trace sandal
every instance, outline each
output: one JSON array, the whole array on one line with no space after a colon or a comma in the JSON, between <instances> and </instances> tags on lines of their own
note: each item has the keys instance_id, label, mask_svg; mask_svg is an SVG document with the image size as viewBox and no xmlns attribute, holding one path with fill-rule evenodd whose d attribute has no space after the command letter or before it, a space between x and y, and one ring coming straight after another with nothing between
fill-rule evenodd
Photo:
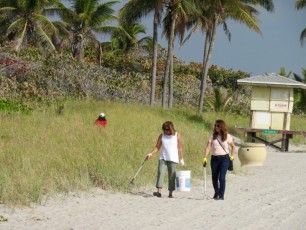
<instances>
[{"instance_id":1,"label":"sandal","mask_svg":"<svg viewBox=\"0 0 306 230\"><path fill-rule=\"evenodd\" d=\"M157 197L161 198L161 193L157 192L153 192L153 195Z\"/></svg>"}]
</instances>

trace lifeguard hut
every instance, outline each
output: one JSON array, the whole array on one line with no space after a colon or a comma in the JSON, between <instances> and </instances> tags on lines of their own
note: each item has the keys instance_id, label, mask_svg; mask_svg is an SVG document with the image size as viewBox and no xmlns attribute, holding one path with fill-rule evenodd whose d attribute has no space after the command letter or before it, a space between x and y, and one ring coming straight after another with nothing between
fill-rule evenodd
<instances>
[{"instance_id":1,"label":"lifeguard hut","mask_svg":"<svg viewBox=\"0 0 306 230\"><path fill-rule=\"evenodd\" d=\"M281 151L288 151L289 145L289 140L295 135L304 135L306 138L306 131L290 131L290 120L293 109L293 104L294 100L293 89L298 88L306 89L306 85L300 82L278 75L274 73L270 73L237 80L238 84L243 85L252 86L251 101L251 105L250 128L237 128L237 129L245 132L249 142L260 142ZM257 136L257 133L276 134L281 134L281 138L271 141L267 141ZM274 144L281 142L281 147Z\"/></svg>"}]
</instances>

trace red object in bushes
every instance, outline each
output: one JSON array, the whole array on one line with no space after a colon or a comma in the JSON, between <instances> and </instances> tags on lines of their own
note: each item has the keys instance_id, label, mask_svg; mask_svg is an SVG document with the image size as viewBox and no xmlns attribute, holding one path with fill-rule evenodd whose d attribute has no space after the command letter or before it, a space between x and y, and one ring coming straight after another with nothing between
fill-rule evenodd
<instances>
[{"instance_id":1,"label":"red object in bushes","mask_svg":"<svg viewBox=\"0 0 306 230\"><path fill-rule=\"evenodd\" d=\"M107 121L105 120L98 120L98 118L95 122L96 125L106 127L107 125Z\"/></svg>"}]
</instances>

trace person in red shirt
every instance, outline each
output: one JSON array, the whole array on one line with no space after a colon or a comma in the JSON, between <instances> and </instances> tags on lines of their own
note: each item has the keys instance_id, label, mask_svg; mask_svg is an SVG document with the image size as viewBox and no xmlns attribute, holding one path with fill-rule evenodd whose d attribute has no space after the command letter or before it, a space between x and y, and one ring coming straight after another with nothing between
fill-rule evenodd
<instances>
[{"instance_id":1,"label":"person in red shirt","mask_svg":"<svg viewBox=\"0 0 306 230\"><path fill-rule=\"evenodd\" d=\"M107 125L107 121L104 113L100 113L99 117L96 119L95 124L99 126L106 127Z\"/></svg>"}]
</instances>

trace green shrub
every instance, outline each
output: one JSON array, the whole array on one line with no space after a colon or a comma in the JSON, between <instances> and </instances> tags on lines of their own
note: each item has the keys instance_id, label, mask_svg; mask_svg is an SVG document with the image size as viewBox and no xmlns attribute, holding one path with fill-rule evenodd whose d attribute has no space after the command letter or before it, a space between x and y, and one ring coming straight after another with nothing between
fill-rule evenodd
<instances>
[{"instance_id":1,"label":"green shrub","mask_svg":"<svg viewBox=\"0 0 306 230\"><path fill-rule=\"evenodd\" d=\"M0 100L0 112L12 113L17 112L21 112L27 114L31 111L28 107L23 105L19 102L6 101L1 99Z\"/></svg>"}]
</instances>

